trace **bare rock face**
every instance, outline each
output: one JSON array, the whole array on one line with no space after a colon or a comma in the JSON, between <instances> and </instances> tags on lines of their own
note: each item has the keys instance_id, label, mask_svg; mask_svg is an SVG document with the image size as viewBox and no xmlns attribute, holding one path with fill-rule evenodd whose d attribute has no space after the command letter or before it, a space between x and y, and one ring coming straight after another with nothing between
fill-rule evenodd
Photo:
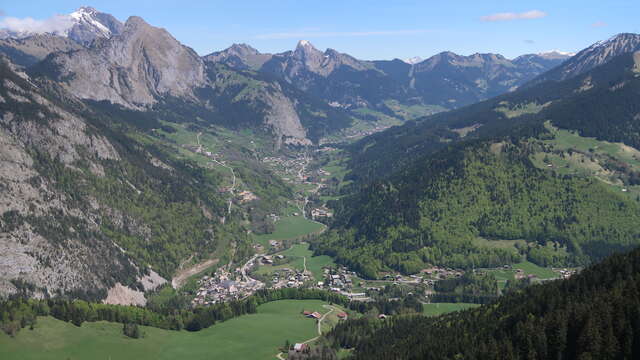
<instances>
[{"instance_id":1,"label":"bare rock face","mask_svg":"<svg viewBox=\"0 0 640 360\"><path fill-rule=\"evenodd\" d=\"M317 49L307 40L302 40L298 42L295 50L275 55L265 66L264 71L272 73L281 76L295 83L298 79L303 78L309 73L318 75L326 78L343 65L356 71L376 70L371 62L359 60L349 55L337 52L336 50L328 49L324 52Z\"/></svg>"},{"instance_id":2,"label":"bare rock face","mask_svg":"<svg viewBox=\"0 0 640 360\"><path fill-rule=\"evenodd\" d=\"M81 98L96 100L106 100L132 108L139 108L155 103L158 97L167 95L185 98L194 98L193 89L206 83L203 62L193 50L182 45L169 34L166 30L150 26L139 17L130 17L125 24L121 34L93 44L91 48L70 53L56 54L46 61L45 67L51 67L56 80L63 83L73 93Z\"/></svg>"},{"instance_id":3,"label":"bare rock face","mask_svg":"<svg viewBox=\"0 0 640 360\"><path fill-rule=\"evenodd\" d=\"M17 39L9 38L0 41L0 51L10 58L13 63L25 67L31 66L42 60L51 53L58 52L65 52L83 49L83 46L68 38L49 34L38 34L29 37Z\"/></svg>"},{"instance_id":4,"label":"bare rock face","mask_svg":"<svg viewBox=\"0 0 640 360\"><path fill-rule=\"evenodd\" d=\"M259 70L265 62L271 59L272 55L270 54L262 54L252 47L246 44L234 44L227 49L204 56L204 60L218 63L222 63L226 64L232 68L239 69L246 69Z\"/></svg>"},{"instance_id":5,"label":"bare rock face","mask_svg":"<svg viewBox=\"0 0 640 360\"><path fill-rule=\"evenodd\" d=\"M301 123L294 106L292 102L280 92L276 92L272 94L267 93L265 99L271 108L267 111L266 122L272 129L280 141L284 137L284 144L303 145L311 145L311 142L307 139L305 130Z\"/></svg>"},{"instance_id":6,"label":"bare rock face","mask_svg":"<svg viewBox=\"0 0 640 360\"><path fill-rule=\"evenodd\" d=\"M62 165L72 169L76 161L82 160L99 174L101 169L100 160L118 161L120 157L113 145L103 136L89 128L84 119L65 110L41 95L38 88L30 82L30 78L23 78L8 68L6 63L2 63L4 77L0 82L0 92L4 101L0 103L0 255L0 296L13 293L17 290L12 282L16 280L24 281L36 287L35 296L53 295L57 290L63 293L80 290L105 291L113 284L118 273L137 274L138 270L114 243L100 236L97 207L83 208L58 189L58 184L41 174L43 162L36 157L43 156L59 160ZM65 224L60 223L60 219L65 219Z\"/></svg>"}]
</instances>

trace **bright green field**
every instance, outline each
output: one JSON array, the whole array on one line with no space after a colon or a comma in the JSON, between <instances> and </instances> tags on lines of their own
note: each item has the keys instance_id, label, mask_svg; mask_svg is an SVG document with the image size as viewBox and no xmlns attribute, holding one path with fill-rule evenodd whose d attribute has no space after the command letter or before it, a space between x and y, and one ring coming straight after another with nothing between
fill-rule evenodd
<instances>
[{"instance_id":1,"label":"bright green field","mask_svg":"<svg viewBox=\"0 0 640 360\"><path fill-rule=\"evenodd\" d=\"M552 269L548 268L544 268L527 261L512 265L514 269L522 269L526 275L532 274L535 275L540 279L548 279L557 278L558 274L553 271Z\"/></svg>"},{"instance_id":2,"label":"bright green field","mask_svg":"<svg viewBox=\"0 0 640 360\"><path fill-rule=\"evenodd\" d=\"M309 234L317 232L323 229L324 225L312 221L300 216L290 216L281 218L275 225L275 230L272 234L254 235L254 239L259 243L268 248L268 241L271 240L279 240L278 241L297 238Z\"/></svg>"},{"instance_id":3,"label":"bright green field","mask_svg":"<svg viewBox=\"0 0 640 360\"><path fill-rule=\"evenodd\" d=\"M11 338L0 331L0 359L142 359L274 359L279 347L288 339L291 343L307 340L317 335L315 320L304 318L299 312L303 309L317 311L324 314L329 310L322 307L324 302L317 300L283 300L260 305L257 314L246 315L220 323L199 332L171 331L147 327L142 327L145 337L141 339L131 339L122 335L122 324L106 322L84 323L81 328L49 317L39 318L35 330L22 329L15 338Z\"/></svg>"},{"instance_id":4,"label":"bright green field","mask_svg":"<svg viewBox=\"0 0 640 360\"><path fill-rule=\"evenodd\" d=\"M423 304L423 314L429 316L436 316L452 312L457 311L463 310L480 306L481 305L469 303L431 303L429 304Z\"/></svg>"},{"instance_id":5,"label":"bright green field","mask_svg":"<svg viewBox=\"0 0 640 360\"><path fill-rule=\"evenodd\" d=\"M628 164L632 170L640 170L640 151L622 143L613 143L605 141L600 141L594 138L580 136L576 131L559 130L548 122L544 126L554 135L554 139L542 141L548 146L552 147L553 151L535 153L531 159L538 168L551 169L559 174L568 175L577 175L597 178L610 186L613 191L621 192L635 199L640 193L640 186L623 186L620 172L609 169L605 165L610 158ZM623 187L628 191L622 192Z\"/></svg>"},{"instance_id":6,"label":"bright green field","mask_svg":"<svg viewBox=\"0 0 640 360\"><path fill-rule=\"evenodd\" d=\"M519 263L512 265L512 269L491 269L487 271L495 276L498 283L499 289L504 289L505 285L508 280L514 280L516 272L515 269L522 269L525 275L531 274L535 275L540 279L551 279L558 278L559 275L550 268L544 268L530 262L526 261Z\"/></svg>"}]
</instances>

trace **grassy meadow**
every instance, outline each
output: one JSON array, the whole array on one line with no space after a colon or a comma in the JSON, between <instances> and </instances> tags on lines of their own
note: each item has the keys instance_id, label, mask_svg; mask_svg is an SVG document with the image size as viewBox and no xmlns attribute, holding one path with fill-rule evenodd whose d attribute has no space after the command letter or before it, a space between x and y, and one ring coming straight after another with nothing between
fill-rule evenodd
<instances>
[{"instance_id":1,"label":"grassy meadow","mask_svg":"<svg viewBox=\"0 0 640 360\"><path fill-rule=\"evenodd\" d=\"M273 359L286 339L297 343L317 336L317 326L314 320L303 317L300 313L302 309L317 311L324 314L330 310L323 307L324 302L317 300L281 300L260 305L256 314L244 315L213 326L198 332L172 331L148 327L140 327L145 336L141 339L132 339L122 335L122 324L105 322L85 323L79 328L71 324L49 317L40 317L34 330L22 329L14 339L3 333L0 333L0 359L8 360L15 359L106 359L193 359Z\"/></svg>"},{"instance_id":2,"label":"grassy meadow","mask_svg":"<svg viewBox=\"0 0 640 360\"><path fill-rule=\"evenodd\" d=\"M430 303L428 304L423 304L423 314L427 316L436 316L452 312L463 310L480 306L481 305L469 303Z\"/></svg>"},{"instance_id":3,"label":"grassy meadow","mask_svg":"<svg viewBox=\"0 0 640 360\"><path fill-rule=\"evenodd\" d=\"M307 219L302 216L286 216L288 217L283 217L275 223L275 230L272 234L253 235L255 241L268 248L268 240L277 240L279 241L294 239L321 231L324 227L324 225Z\"/></svg>"}]
</instances>

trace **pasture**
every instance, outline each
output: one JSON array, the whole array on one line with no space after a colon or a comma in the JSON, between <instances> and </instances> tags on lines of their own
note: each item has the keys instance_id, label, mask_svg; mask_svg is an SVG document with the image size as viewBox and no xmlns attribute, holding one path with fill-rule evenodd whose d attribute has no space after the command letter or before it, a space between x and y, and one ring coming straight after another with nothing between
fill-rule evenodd
<instances>
[{"instance_id":1,"label":"pasture","mask_svg":"<svg viewBox=\"0 0 640 360\"><path fill-rule=\"evenodd\" d=\"M321 306L327 303L317 300L281 300L260 305L256 314L244 315L212 326L199 332L171 331L148 327L140 327L145 336L140 339L132 339L122 335L122 324L105 322L85 323L80 327L49 317L40 317L34 330L22 329L14 339L3 333L0 333L0 358L5 360L16 359L176 359L273 359L286 339L292 343L304 341L317 336L317 326L314 320L303 317L300 313L302 309L325 313L329 310Z\"/></svg>"}]
</instances>

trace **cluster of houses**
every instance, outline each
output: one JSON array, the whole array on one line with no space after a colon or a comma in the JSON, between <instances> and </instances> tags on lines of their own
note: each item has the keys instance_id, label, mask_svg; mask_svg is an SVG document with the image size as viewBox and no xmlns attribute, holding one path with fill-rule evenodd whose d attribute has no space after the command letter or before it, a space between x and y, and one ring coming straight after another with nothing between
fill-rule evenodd
<instances>
[{"instance_id":1,"label":"cluster of houses","mask_svg":"<svg viewBox=\"0 0 640 360\"><path fill-rule=\"evenodd\" d=\"M263 158L263 162L277 168L284 173L283 180L287 181L293 178L302 181L306 180L306 176L299 171L299 169L304 169L307 163L307 159L302 155L295 158L273 157L267 157Z\"/></svg>"},{"instance_id":2,"label":"cluster of houses","mask_svg":"<svg viewBox=\"0 0 640 360\"><path fill-rule=\"evenodd\" d=\"M286 257L283 255L277 254L279 255L264 255L259 258L260 262L265 265L273 265L274 263L274 258L277 262L277 260L282 260Z\"/></svg>"},{"instance_id":3,"label":"cluster of houses","mask_svg":"<svg viewBox=\"0 0 640 360\"><path fill-rule=\"evenodd\" d=\"M196 296L192 301L192 306L205 305L209 305L229 301L243 299L249 296L265 285L261 282L250 279L248 281L240 280L243 276L236 276L222 268L216 271L215 275L211 277L207 276L202 277L197 284L201 285L197 291Z\"/></svg>"},{"instance_id":4,"label":"cluster of houses","mask_svg":"<svg viewBox=\"0 0 640 360\"><path fill-rule=\"evenodd\" d=\"M450 268L434 267L421 270L421 273L425 275L429 278L436 280L443 279L447 279L456 277L460 277L465 273L461 270L455 270Z\"/></svg>"},{"instance_id":5,"label":"cluster of houses","mask_svg":"<svg viewBox=\"0 0 640 360\"><path fill-rule=\"evenodd\" d=\"M356 273L348 271L345 267L339 267L335 270L325 268L324 270L325 282L318 282L318 287L323 288L328 288L335 292L350 291L353 286L352 276Z\"/></svg>"},{"instance_id":6,"label":"cluster of houses","mask_svg":"<svg viewBox=\"0 0 640 360\"><path fill-rule=\"evenodd\" d=\"M288 268L283 268L275 271L273 275L272 282L272 288L276 289L281 288L295 288L300 287L304 284L308 282L312 279L308 274L301 271Z\"/></svg>"},{"instance_id":7,"label":"cluster of houses","mask_svg":"<svg viewBox=\"0 0 640 360\"><path fill-rule=\"evenodd\" d=\"M322 207L323 208L318 208L312 209L311 214L312 218L316 219L321 218L328 218L333 216L333 213L331 212L326 208Z\"/></svg>"},{"instance_id":8,"label":"cluster of houses","mask_svg":"<svg viewBox=\"0 0 640 360\"><path fill-rule=\"evenodd\" d=\"M560 275L561 278L566 279L567 279L574 275L578 272L578 270L572 269L558 269L557 271Z\"/></svg>"}]
</instances>

